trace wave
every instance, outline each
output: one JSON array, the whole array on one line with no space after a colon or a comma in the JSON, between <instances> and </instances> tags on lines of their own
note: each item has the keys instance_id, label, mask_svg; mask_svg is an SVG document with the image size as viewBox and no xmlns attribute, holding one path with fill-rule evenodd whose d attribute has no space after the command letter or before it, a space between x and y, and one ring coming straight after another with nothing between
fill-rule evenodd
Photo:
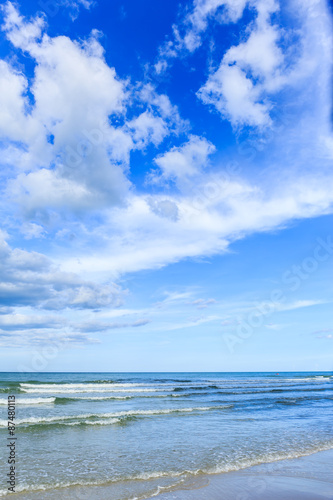
<instances>
[{"instance_id":1,"label":"wave","mask_svg":"<svg viewBox=\"0 0 333 500\"><path fill-rule=\"evenodd\" d=\"M16 398L15 403L15 404L24 405L48 404L55 402L56 398L54 397L48 397L46 398ZM8 405L8 400L6 399L1 398L0 401L0 405Z\"/></svg>"},{"instance_id":2,"label":"wave","mask_svg":"<svg viewBox=\"0 0 333 500\"><path fill-rule=\"evenodd\" d=\"M84 388L96 388L96 386L100 386L103 388L127 387L141 387L146 384L130 383L105 383L99 382L101 383L60 383L62 384L50 383L46 384L42 383L37 384L25 383L20 383L21 388L45 389L51 389L55 388L68 389L75 388L73 389Z\"/></svg>"},{"instance_id":3,"label":"wave","mask_svg":"<svg viewBox=\"0 0 333 500\"><path fill-rule=\"evenodd\" d=\"M97 401L128 400L133 399L133 396L84 396L80 397L55 397L55 403L58 404L65 404L80 401Z\"/></svg>"},{"instance_id":4,"label":"wave","mask_svg":"<svg viewBox=\"0 0 333 500\"><path fill-rule=\"evenodd\" d=\"M182 397L182 395L172 395L174 394L166 395L149 395L143 394L145 395L139 394L141 395L114 396L91 396L87 395L87 396L81 395L83 396L63 397L58 397L60 396L55 397L55 403L62 404L75 402L80 401L97 401L130 400L140 398L150 399L154 399L167 398L174 396L175 397Z\"/></svg>"},{"instance_id":5,"label":"wave","mask_svg":"<svg viewBox=\"0 0 333 500\"><path fill-rule=\"evenodd\" d=\"M108 418L110 419L105 418L104 420L99 420L89 421L91 420L78 421L65 424L65 425L69 426L84 425L109 425L122 422L120 418Z\"/></svg>"},{"instance_id":6,"label":"wave","mask_svg":"<svg viewBox=\"0 0 333 500\"><path fill-rule=\"evenodd\" d=\"M193 383L193 380L185 379L169 379L165 378L167 379L154 379L154 382L163 383L182 383Z\"/></svg>"},{"instance_id":7,"label":"wave","mask_svg":"<svg viewBox=\"0 0 333 500\"><path fill-rule=\"evenodd\" d=\"M286 399L276 400L275 404L279 404L291 406L299 404L303 399L304 398L299 398L297 399Z\"/></svg>"},{"instance_id":8,"label":"wave","mask_svg":"<svg viewBox=\"0 0 333 500\"><path fill-rule=\"evenodd\" d=\"M85 395L68 397L63 394L63 397L59 396L52 398L36 398L34 399L46 400L51 399L55 400L55 404L67 404L82 401L123 401L139 399L153 399L151 400L170 398L196 398L204 396L213 396L212 392L176 392L178 393L164 394L139 394L119 396L117 395L101 395L103 396ZM296 395L292 398L285 397L280 400L276 400L273 398L268 398L251 400L251 404L255 405L264 401L268 403L279 403L283 404L285 400L287 405L289 401L309 401L330 399L331 391L326 395L327 389L325 393L318 396L308 395L310 396L300 396ZM246 393L247 395L256 394L267 394L272 392L276 392L278 396L282 396L281 391L260 391L253 393ZM219 395L236 396L243 393L237 393L218 391L214 394ZM232 402L244 402L233 398ZM7 405L7 400L5 400Z\"/></svg>"},{"instance_id":9,"label":"wave","mask_svg":"<svg viewBox=\"0 0 333 500\"><path fill-rule=\"evenodd\" d=\"M285 379L283 380L290 382L300 382L323 381L329 381L333 380L333 376L329 375L317 375L319 376L314 376L310 377L306 376L307 377L299 377L295 378Z\"/></svg>"},{"instance_id":10,"label":"wave","mask_svg":"<svg viewBox=\"0 0 333 500\"><path fill-rule=\"evenodd\" d=\"M169 478L180 478L187 479L204 475L218 474L237 471L250 468L257 465L277 462L283 460L295 459L312 455L322 451L327 451L333 449L333 442L330 442L310 448L299 449L292 452L283 452L268 453L258 457L240 459L233 462L219 464L215 466L201 469L185 470L178 471L174 470L165 471L161 470L157 471L144 472L139 474L127 475L117 478L112 479L88 481L57 482L52 484L21 484L16 487L16 493L45 491L59 489L71 488L71 494L75 493L74 488L86 488L100 486L111 486L120 482L139 481L148 481L156 479ZM6 488L0 491L0 498L12 494ZM86 498L87 491L84 491Z\"/></svg>"},{"instance_id":11,"label":"wave","mask_svg":"<svg viewBox=\"0 0 333 500\"><path fill-rule=\"evenodd\" d=\"M16 425L24 425L22 426L53 424L74 425L83 424L89 421L92 425L99 421L105 422L105 419L114 419L134 417L163 415L177 413L185 413L201 411L223 410L234 407L231 405L218 405L220 406L202 407L176 408L170 409L148 410L128 410L111 413L98 414L94 413L77 415L68 415L48 417L29 417L20 419L16 419ZM0 427L7 427L7 420L0 419Z\"/></svg>"},{"instance_id":12,"label":"wave","mask_svg":"<svg viewBox=\"0 0 333 500\"><path fill-rule=\"evenodd\" d=\"M333 391L333 387L327 387L323 388L323 387L318 388L314 387L312 388L302 388L298 389L292 388L293 389L288 388L282 389L270 389L247 391L249 390L243 391L217 391L217 394L233 396L242 395L247 395L252 396L250 395L265 394L270 394L293 393L297 394L304 393L311 393L322 392L329 393ZM209 394L211 393L206 393Z\"/></svg>"},{"instance_id":13,"label":"wave","mask_svg":"<svg viewBox=\"0 0 333 500\"><path fill-rule=\"evenodd\" d=\"M135 388L128 389L104 388L64 388L56 387L51 389L51 388L46 389L38 388L34 389L30 388L21 388L21 392L28 393L55 394L59 393L63 394L84 393L98 393L113 392L120 393L129 392L133 393L148 392L163 392L172 390L170 389L144 388L137 389Z\"/></svg>"},{"instance_id":14,"label":"wave","mask_svg":"<svg viewBox=\"0 0 333 500\"><path fill-rule=\"evenodd\" d=\"M219 389L219 387L215 385L208 385L202 386L186 386L184 387L178 386L173 389L174 392L178 392L192 390L196 390L200 391L210 389Z\"/></svg>"}]
</instances>

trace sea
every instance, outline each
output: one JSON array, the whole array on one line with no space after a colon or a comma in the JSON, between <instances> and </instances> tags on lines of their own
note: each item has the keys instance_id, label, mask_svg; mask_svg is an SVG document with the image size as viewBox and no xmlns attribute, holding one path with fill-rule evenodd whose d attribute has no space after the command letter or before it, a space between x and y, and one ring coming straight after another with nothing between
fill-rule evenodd
<instances>
[{"instance_id":1,"label":"sea","mask_svg":"<svg viewBox=\"0 0 333 500\"><path fill-rule=\"evenodd\" d=\"M0 497L10 495L14 498L29 499L39 492L58 492L56 497L77 500L92 498L89 488L103 485L106 498L110 500L139 500L155 496L161 492L179 488L187 482L205 475L239 470L255 465L304 456L333 448L333 374L327 372L283 373L0 373ZM6 483L8 471L8 395L15 395L15 418L16 494L10 492Z\"/></svg>"}]
</instances>

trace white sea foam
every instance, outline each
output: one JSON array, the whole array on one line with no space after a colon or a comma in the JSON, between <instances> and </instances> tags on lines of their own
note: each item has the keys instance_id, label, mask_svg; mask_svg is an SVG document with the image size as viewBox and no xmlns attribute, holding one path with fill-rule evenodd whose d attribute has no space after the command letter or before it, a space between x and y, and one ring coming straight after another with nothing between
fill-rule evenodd
<instances>
[{"instance_id":1,"label":"white sea foam","mask_svg":"<svg viewBox=\"0 0 333 500\"><path fill-rule=\"evenodd\" d=\"M328 382L333 380L333 377L331 376L315 376L311 377L301 377L295 378L285 379L285 381L292 382L311 382L315 381L320 382L326 381Z\"/></svg>"},{"instance_id":2,"label":"white sea foam","mask_svg":"<svg viewBox=\"0 0 333 500\"><path fill-rule=\"evenodd\" d=\"M256 458L248 459L242 459L208 468L201 471L206 474L215 474L236 471L262 464L272 463L277 461L294 459L311 455L323 451L333 449L333 445L328 443L312 448L296 449L293 451L283 451L267 453Z\"/></svg>"},{"instance_id":3,"label":"white sea foam","mask_svg":"<svg viewBox=\"0 0 333 500\"><path fill-rule=\"evenodd\" d=\"M53 394L64 394L87 393L101 393L110 392L122 393L127 392L131 393L144 392L161 392L170 391L171 389L144 388L131 388L126 389L106 388L101 388L97 387L91 388L86 387L78 388L63 388L56 386L53 388L44 388L46 389L38 388L25 388L21 387L21 391L26 393Z\"/></svg>"},{"instance_id":4,"label":"white sea foam","mask_svg":"<svg viewBox=\"0 0 333 500\"><path fill-rule=\"evenodd\" d=\"M64 424L70 426L82 425L80 424L91 425L108 425L117 423L121 421L119 418L109 418L111 419L98 420L92 421L86 420L82 422L83 421L72 422Z\"/></svg>"},{"instance_id":5,"label":"white sea foam","mask_svg":"<svg viewBox=\"0 0 333 500\"><path fill-rule=\"evenodd\" d=\"M57 388L63 389L94 388L106 388L129 387L138 387L143 386L146 384L126 383L106 383L70 383L58 384L54 383L50 384L38 384L24 383L20 383L20 388L31 388L46 389L50 389Z\"/></svg>"},{"instance_id":6,"label":"white sea foam","mask_svg":"<svg viewBox=\"0 0 333 500\"><path fill-rule=\"evenodd\" d=\"M101 400L99 401L118 400L126 400L133 399L137 397L146 398L167 398L171 395L137 395L115 396L116 395L108 396L109 395L101 396L97 396L83 395L81 396L70 396L68 399L70 401L74 400L78 401L83 400L92 401L96 401ZM63 398L59 395L59 399L67 399L66 396ZM175 397L182 397L182 395L175 395ZM172 393L171 396L173 396Z\"/></svg>"},{"instance_id":7,"label":"white sea foam","mask_svg":"<svg viewBox=\"0 0 333 500\"><path fill-rule=\"evenodd\" d=\"M287 459L294 459L311 455L321 451L333 449L333 444L326 444L312 449L304 450L296 450L292 452L282 452L275 454L269 454L250 460L237 460L234 462L224 463L211 468L176 471L175 470L167 471L153 471L106 480L96 481L59 482L51 484L34 484L30 485L24 484L19 484L16 488L17 493L32 491L43 491L52 490L56 488L83 487L109 485L122 481L138 481L136 480L147 481L162 478L187 478L204 474L212 474L223 473L245 469L256 465L275 462ZM0 489L0 498L12 494L6 489ZM71 490L72 494L76 490Z\"/></svg>"},{"instance_id":8,"label":"white sea foam","mask_svg":"<svg viewBox=\"0 0 333 500\"><path fill-rule=\"evenodd\" d=\"M55 397L37 398L22 398L16 397L15 402L15 404L24 405L48 404L53 403L55 403L54 402L56 398ZM0 401L0 405L8 405L8 400L1 397Z\"/></svg>"},{"instance_id":9,"label":"white sea foam","mask_svg":"<svg viewBox=\"0 0 333 500\"><path fill-rule=\"evenodd\" d=\"M231 407L234 405L219 405L221 406L199 407L180 408L151 410L133 410L121 411L112 413L94 414L66 415L62 416L44 417L29 417L20 419L16 419L16 425L24 425L28 424L32 425L57 423L60 424L70 421L69 422L73 424L78 421L79 423L88 419L110 419L122 417L141 416L162 415L167 414L188 412L203 411L226 409ZM0 427L7 427L7 420L0 419ZM96 420L91 420L91 422L96 422Z\"/></svg>"},{"instance_id":10,"label":"white sea foam","mask_svg":"<svg viewBox=\"0 0 333 500\"><path fill-rule=\"evenodd\" d=\"M79 400L77 401L84 400L91 400L95 401L102 400L106 401L107 400L124 400L131 399L134 397L132 396L81 396L83 397L78 397L68 398L71 400Z\"/></svg>"}]
</instances>

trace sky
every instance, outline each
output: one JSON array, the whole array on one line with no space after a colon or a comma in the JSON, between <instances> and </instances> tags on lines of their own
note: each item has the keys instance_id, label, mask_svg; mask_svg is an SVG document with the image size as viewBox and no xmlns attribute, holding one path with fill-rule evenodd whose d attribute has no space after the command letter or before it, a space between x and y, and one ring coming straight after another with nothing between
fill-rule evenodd
<instances>
[{"instance_id":1,"label":"sky","mask_svg":"<svg viewBox=\"0 0 333 500\"><path fill-rule=\"evenodd\" d=\"M2 3L0 14L0 181L1 185L0 268L0 365L2 371L282 371L333 370L332 270L333 253L332 13L326 0L141 0L25 0Z\"/></svg>"}]
</instances>

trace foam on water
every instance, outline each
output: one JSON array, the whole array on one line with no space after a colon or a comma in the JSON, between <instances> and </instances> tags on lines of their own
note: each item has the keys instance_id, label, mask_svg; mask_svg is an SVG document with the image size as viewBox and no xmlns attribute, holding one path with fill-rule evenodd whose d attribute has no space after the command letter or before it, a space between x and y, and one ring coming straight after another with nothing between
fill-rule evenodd
<instances>
[{"instance_id":1,"label":"foam on water","mask_svg":"<svg viewBox=\"0 0 333 500\"><path fill-rule=\"evenodd\" d=\"M22 388L48 389L75 389L82 388L86 389L91 388L107 388L130 387L139 387L145 384L131 383L106 383L79 383L57 384L39 384L23 383L19 383Z\"/></svg>"},{"instance_id":2,"label":"foam on water","mask_svg":"<svg viewBox=\"0 0 333 500\"><path fill-rule=\"evenodd\" d=\"M46 389L38 388L20 388L25 393L36 393L55 394L60 393L64 394L81 393L96 393L115 392L119 393L126 392L136 393L145 392L159 392L170 391L170 389L148 388L136 388L120 389L114 388L102 387L84 388L86 387L78 388L63 388L55 386L54 388L44 388Z\"/></svg>"},{"instance_id":3,"label":"foam on water","mask_svg":"<svg viewBox=\"0 0 333 500\"><path fill-rule=\"evenodd\" d=\"M16 487L16 493L46 491L56 489L61 489L77 487L103 486L110 485L121 482L151 481L157 479L163 479L167 478L174 479L178 478L187 479L203 474L208 475L239 471L245 469L262 464L267 464L283 460L294 459L311 455L323 451L333 449L333 440L331 444L321 446L311 449L295 450L292 452L269 453L250 459L245 458L237 460L232 463L222 463L214 467L199 469L187 469L180 471L174 470L164 471L162 470L124 476L119 478L109 478L103 481L79 481L57 482L49 484L21 484ZM6 489L0 489L0 498L12 494ZM158 486L158 489L164 489L163 486Z\"/></svg>"},{"instance_id":4,"label":"foam on water","mask_svg":"<svg viewBox=\"0 0 333 500\"><path fill-rule=\"evenodd\" d=\"M199 411L206 411L227 409L232 407L232 405L218 405L220 406L200 407L179 408L152 410L135 410L121 411L113 413L106 413L102 414L96 413L76 415L69 415L49 417L31 417L15 420L17 426L18 425L31 424L29 425L49 424L55 423L59 424L68 421L77 421L78 423L86 421L86 419L111 419L119 417L149 416L158 415L163 415L177 413L183 413ZM0 427L7 427L7 420L1 419L0 422ZM113 420L111 423L115 423Z\"/></svg>"},{"instance_id":5,"label":"foam on water","mask_svg":"<svg viewBox=\"0 0 333 500\"><path fill-rule=\"evenodd\" d=\"M16 491L35 491L59 487L116 484L115 488L122 488L120 482L133 481L131 492L120 499L139 497L143 498L187 477L237 470L257 464L301 456L333 447L333 418L332 405L333 387L331 374L310 372L281 374L112 374L1 374L0 391L15 395L17 404L16 418L21 468ZM5 436L8 423L5 419L6 412L2 412L4 417L0 422L0 435ZM1 394L0 404L4 410L7 403L6 394ZM6 467L0 463L0 472L5 472ZM65 490L59 498L67 498ZM6 495L5 489L0 496Z\"/></svg>"},{"instance_id":6,"label":"foam on water","mask_svg":"<svg viewBox=\"0 0 333 500\"><path fill-rule=\"evenodd\" d=\"M37 398L23 398L17 397L14 404L25 405L26 405L47 404L54 403L56 399L55 397ZM0 398L0 405L8 405L8 399Z\"/></svg>"}]
</instances>

